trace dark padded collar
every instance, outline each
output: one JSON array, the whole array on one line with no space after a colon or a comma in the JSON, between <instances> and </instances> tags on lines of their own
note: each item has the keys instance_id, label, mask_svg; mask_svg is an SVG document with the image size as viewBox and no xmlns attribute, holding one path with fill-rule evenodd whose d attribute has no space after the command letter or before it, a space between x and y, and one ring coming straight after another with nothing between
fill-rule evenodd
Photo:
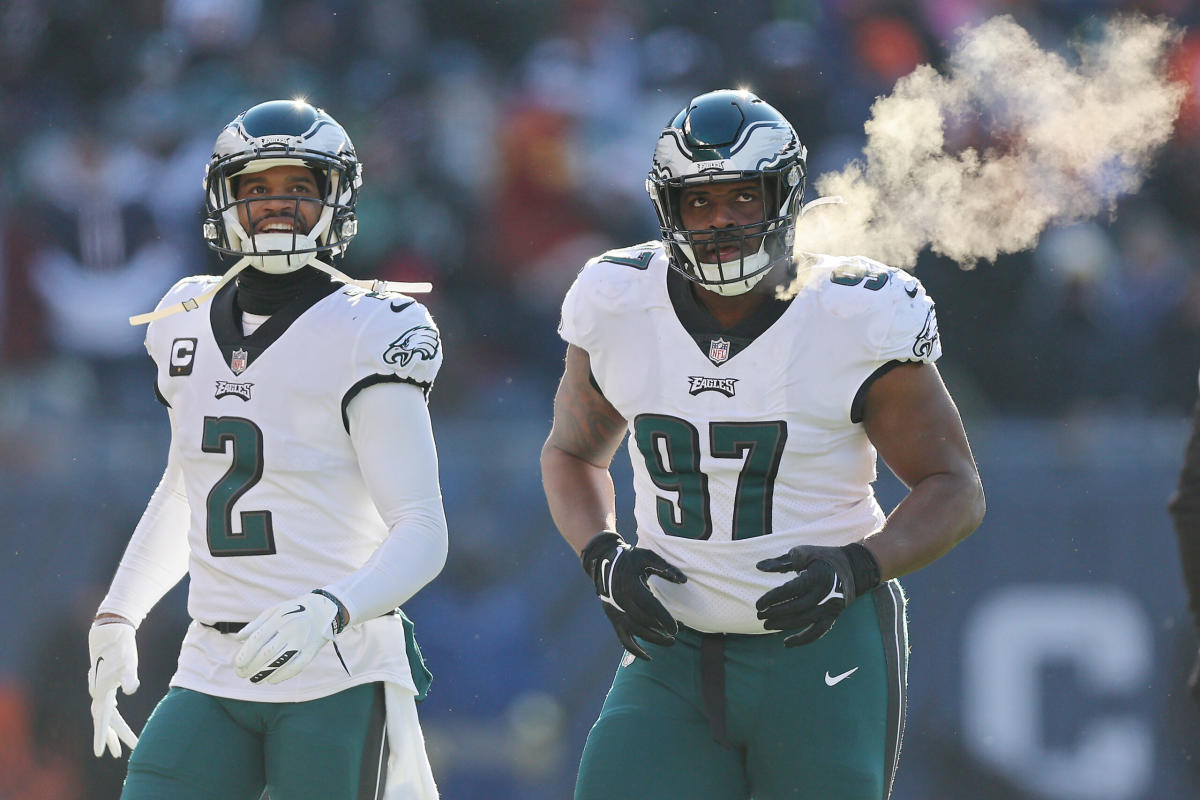
<instances>
[{"instance_id":1,"label":"dark padded collar","mask_svg":"<svg viewBox=\"0 0 1200 800\"><path fill-rule=\"evenodd\" d=\"M728 329L723 329L705 306L695 297L690 281L673 269L667 269L668 293L677 318L705 355L709 355L712 342L718 338L729 342L729 354L726 363L748 346L778 320L791 304L791 298L783 300L770 296L749 316ZM769 275L763 281L771 281L773 275Z\"/></svg>"},{"instance_id":2,"label":"dark padded collar","mask_svg":"<svg viewBox=\"0 0 1200 800\"><path fill-rule=\"evenodd\" d=\"M288 299L260 326L249 336L244 336L241 316L243 311L250 313L262 313L243 308L240 281L227 284L211 300L210 319L215 339L227 364L231 365L233 350L245 350L246 368L284 333L307 309L345 285L330 278L320 271L314 270L319 279L302 279L290 290Z\"/></svg>"}]
</instances>

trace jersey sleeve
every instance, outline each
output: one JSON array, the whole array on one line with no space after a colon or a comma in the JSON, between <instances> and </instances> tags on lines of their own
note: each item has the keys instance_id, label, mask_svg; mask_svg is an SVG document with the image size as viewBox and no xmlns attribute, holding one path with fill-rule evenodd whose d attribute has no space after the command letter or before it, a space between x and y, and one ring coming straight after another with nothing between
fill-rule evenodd
<instances>
[{"instance_id":1,"label":"jersey sleeve","mask_svg":"<svg viewBox=\"0 0 1200 800\"><path fill-rule=\"evenodd\" d=\"M377 617L404 603L441 571L446 559L448 546L447 529L438 476L438 462L428 410L414 390L393 385L373 388L363 393L350 408L350 432L363 480L390 533L361 568L325 587L345 604L352 624Z\"/></svg>"},{"instance_id":2,"label":"jersey sleeve","mask_svg":"<svg viewBox=\"0 0 1200 800\"><path fill-rule=\"evenodd\" d=\"M187 573L189 554L187 534L190 522L190 509L185 489L177 442L173 437L169 450L166 469L131 537L106 595L96 613L115 613L129 620L136 628L155 605Z\"/></svg>"},{"instance_id":3,"label":"jersey sleeve","mask_svg":"<svg viewBox=\"0 0 1200 800\"><path fill-rule=\"evenodd\" d=\"M884 290L889 290L887 298L892 306L889 325L882 331L877 343L879 361L915 361L935 363L941 354L941 346L934 303L919 280L905 271L896 269Z\"/></svg>"},{"instance_id":4,"label":"jersey sleeve","mask_svg":"<svg viewBox=\"0 0 1200 800\"><path fill-rule=\"evenodd\" d=\"M933 302L918 279L903 270L885 265L864 257L830 257L819 280L823 282L822 301L825 310L844 334L860 342L855 360L880 365L893 361L919 361L933 363L941 356L941 348Z\"/></svg>"},{"instance_id":5,"label":"jersey sleeve","mask_svg":"<svg viewBox=\"0 0 1200 800\"><path fill-rule=\"evenodd\" d=\"M558 331L561 338L569 344L588 350L592 332L594 328L594 311L589 307L586 286L589 277L585 268L577 277L564 298Z\"/></svg>"},{"instance_id":6,"label":"jersey sleeve","mask_svg":"<svg viewBox=\"0 0 1200 800\"><path fill-rule=\"evenodd\" d=\"M428 393L434 382L443 360L443 350L439 330L428 310L420 303L402 295L393 300L383 304L367 321L357 340L355 359L356 385L359 389L377 382L394 381L410 383L418 386Z\"/></svg>"},{"instance_id":7,"label":"jersey sleeve","mask_svg":"<svg viewBox=\"0 0 1200 800\"><path fill-rule=\"evenodd\" d=\"M613 315L627 311L631 304L639 300L639 281L655 258L661 256L661 245L656 242L648 242L630 247L608 251L588 261L579 273L564 299L558 333L566 342L592 352L602 334L599 323L603 318L611 319Z\"/></svg>"},{"instance_id":8,"label":"jersey sleeve","mask_svg":"<svg viewBox=\"0 0 1200 800\"><path fill-rule=\"evenodd\" d=\"M199 275L184 278L176 282L166 293L156 306L155 311L181 303L204 292L215 282L219 280L219 276ZM155 364L161 364L164 357L168 358L166 339L166 331L170 326L169 320L155 320L147 325L144 345ZM197 311L187 313L208 313L208 309L202 305Z\"/></svg>"}]
</instances>

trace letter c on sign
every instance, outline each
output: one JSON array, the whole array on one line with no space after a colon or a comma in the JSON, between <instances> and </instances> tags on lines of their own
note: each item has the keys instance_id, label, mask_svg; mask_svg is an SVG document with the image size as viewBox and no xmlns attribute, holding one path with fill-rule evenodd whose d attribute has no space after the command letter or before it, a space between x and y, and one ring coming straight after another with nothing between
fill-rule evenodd
<instances>
[{"instance_id":1,"label":"letter c on sign","mask_svg":"<svg viewBox=\"0 0 1200 800\"><path fill-rule=\"evenodd\" d=\"M1153 648L1150 623L1135 598L1122 587L1105 584L1034 584L1008 586L987 596L968 618L964 632L964 730L969 747L976 756L1036 792L1065 800L1087 799L1128 800L1145 796L1153 781L1154 741L1149 721L1134 714L1100 711L1084 715L1069 747L1048 747L1043 718L1055 714L1054 701L1040 685L1045 666L1068 664L1078 679L1081 696L1136 697L1150 679Z\"/></svg>"}]
</instances>

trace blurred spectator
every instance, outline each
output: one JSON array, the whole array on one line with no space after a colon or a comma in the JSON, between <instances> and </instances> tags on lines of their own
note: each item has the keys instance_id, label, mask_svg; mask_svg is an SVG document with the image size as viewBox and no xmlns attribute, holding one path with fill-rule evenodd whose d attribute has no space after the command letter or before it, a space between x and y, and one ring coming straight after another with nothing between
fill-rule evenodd
<instances>
[{"instance_id":1,"label":"blurred spectator","mask_svg":"<svg viewBox=\"0 0 1200 800\"><path fill-rule=\"evenodd\" d=\"M164 29L181 34L189 50L202 53L212 52L237 53L256 36L261 9L259 0L163 0Z\"/></svg>"},{"instance_id":2,"label":"blurred spectator","mask_svg":"<svg viewBox=\"0 0 1200 800\"><path fill-rule=\"evenodd\" d=\"M1022 343L1016 337L1012 342L1023 356L1030 357L1025 379L1027 411L1067 415L1091 408L1112 399L1122 384L1142 385L1135 372L1141 364L1127 362L1126 341L1115 322L1119 297L1115 274L1119 257L1106 232L1091 222L1048 231L1032 254L1038 277L1027 285L1023 305L1025 333L1032 338ZM1113 362L1128 363L1128 371L1110 369Z\"/></svg>"},{"instance_id":3,"label":"blurred spectator","mask_svg":"<svg viewBox=\"0 0 1200 800\"><path fill-rule=\"evenodd\" d=\"M81 130L44 141L30 155L28 164L35 193L34 210L30 217L35 243L29 266L32 287L47 312L48 332L58 352L92 363L106 397L119 402L128 384L130 362L144 360L140 345L144 331L121 322L131 315L154 308L165 287L186 272L182 255L160 232L151 207L155 197L154 162L146 154L131 146L116 147Z\"/></svg>"},{"instance_id":4,"label":"blurred spectator","mask_svg":"<svg viewBox=\"0 0 1200 800\"><path fill-rule=\"evenodd\" d=\"M1153 398L1156 407L1184 414L1190 409L1197 394L1196 372L1200 364L1200 271L1192 269L1177 290L1178 296L1174 304L1165 315L1154 343L1156 355L1154 362L1158 369Z\"/></svg>"},{"instance_id":5,"label":"blurred spectator","mask_svg":"<svg viewBox=\"0 0 1200 800\"><path fill-rule=\"evenodd\" d=\"M80 776L69 759L51 750L44 756L35 748L31 728L29 699L19 686L0 681L0 736L6 744L0 750L0 796L8 800L79 800L85 796Z\"/></svg>"}]
</instances>

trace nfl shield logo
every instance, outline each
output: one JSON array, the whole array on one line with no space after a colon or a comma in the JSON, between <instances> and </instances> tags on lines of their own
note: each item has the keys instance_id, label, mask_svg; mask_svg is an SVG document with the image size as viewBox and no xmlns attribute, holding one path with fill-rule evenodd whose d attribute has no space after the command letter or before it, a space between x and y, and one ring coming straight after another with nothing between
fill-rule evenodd
<instances>
[{"instance_id":1,"label":"nfl shield logo","mask_svg":"<svg viewBox=\"0 0 1200 800\"><path fill-rule=\"evenodd\" d=\"M242 373L247 367L247 352L243 349L239 349L232 352L230 364L232 371L236 374Z\"/></svg>"},{"instance_id":2,"label":"nfl shield logo","mask_svg":"<svg viewBox=\"0 0 1200 800\"><path fill-rule=\"evenodd\" d=\"M720 364L728 360L730 343L721 338L710 341L709 358L716 364Z\"/></svg>"}]
</instances>

